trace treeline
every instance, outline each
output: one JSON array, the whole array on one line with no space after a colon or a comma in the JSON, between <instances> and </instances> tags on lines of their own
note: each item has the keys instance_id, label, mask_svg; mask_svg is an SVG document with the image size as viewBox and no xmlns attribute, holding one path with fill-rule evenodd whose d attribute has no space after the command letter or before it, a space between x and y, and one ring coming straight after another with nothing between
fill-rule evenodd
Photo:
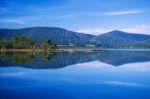
<instances>
[{"instance_id":1,"label":"treeline","mask_svg":"<svg viewBox=\"0 0 150 99\"><path fill-rule=\"evenodd\" d=\"M13 38L8 40L6 39L1 39L0 42L0 48L3 49L8 49L6 48L10 49L8 48L21 49L35 49L40 48L45 49L56 48L57 47L54 43L53 44L51 40L47 39L42 40L40 41L36 41L32 39L27 37L22 36L20 37L13 37Z\"/></svg>"}]
</instances>

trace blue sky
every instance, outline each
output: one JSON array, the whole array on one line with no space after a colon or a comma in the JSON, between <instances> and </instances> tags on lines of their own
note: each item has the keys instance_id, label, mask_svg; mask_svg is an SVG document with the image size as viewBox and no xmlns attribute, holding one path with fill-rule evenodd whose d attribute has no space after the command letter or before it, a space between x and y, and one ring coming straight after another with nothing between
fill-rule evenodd
<instances>
[{"instance_id":1,"label":"blue sky","mask_svg":"<svg viewBox=\"0 0 150 99\"><path fill-rule=\"evenodd\" d=\"M98 34L109 31L114 30L120 30L130 32L149 34L150 34L150 0L0 0L0 27L3 28L20 28L24 27L43 26L56 27L60 27L75 31L88 33L93 34Z\"/></svg>"}]
</instances>

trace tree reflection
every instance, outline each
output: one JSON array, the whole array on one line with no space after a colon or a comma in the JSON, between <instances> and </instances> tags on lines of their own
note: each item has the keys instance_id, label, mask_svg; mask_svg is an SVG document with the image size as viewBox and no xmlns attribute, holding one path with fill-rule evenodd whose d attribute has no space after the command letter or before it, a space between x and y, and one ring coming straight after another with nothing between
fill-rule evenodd
<instances>
[{"instance_id":1,"label":"tree reflection","mask_svg":"<svg viewBox=\"0 0 150 99\"><path fill-rule=\"evenodd\" d=\"M44 69L51 68L60 68L76 64L81 63L89 62L94 61L98 61L115 66L120 66L124 64L134 63L139 62L146 62L150 61L150 51L109 51L91 52L82 52L78 51L76 52L71 52L73 53L65 52L0 52L0 67L17 66L28 68Z\"/></svg>"},{"instance_id":2,"label":"tree reflection","mask_svg":"<svg viewBox=\"0 0 150 99\"><path fill-rule=\"evenodd\" d=\"M23 64L31 62L37 59L49 60L57 53L52 52L54 53L42 52L44 53L30 52L0 52L0 61L10 61L14 64Z\"/></svg>"}]
</instances>

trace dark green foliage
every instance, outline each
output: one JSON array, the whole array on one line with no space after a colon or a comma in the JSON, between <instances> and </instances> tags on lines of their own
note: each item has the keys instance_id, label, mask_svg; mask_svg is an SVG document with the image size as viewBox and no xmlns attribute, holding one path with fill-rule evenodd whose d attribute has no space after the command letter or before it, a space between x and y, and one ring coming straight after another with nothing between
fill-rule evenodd
<instances>
[{"instance_id":1,"label":"dark green foliage","mask_svg":"<svg viewBox=\"0 0 150 99\"><path fill-rule=\"evenodd\" d=\"M35 41L34 41L31 39L23 36L21 37L13 37L12 40L12 44L14 48L33 48L34 44L35 46Z\"/></svg>"},{"instance_id":2,"label":"dark green foliage","mask_svg":"<svg viewBox=\"0 0 150 99\"><path fill-rule=\"evenodd\" d=\"M36 41L30 38L23 36L19 37L13 37L12 39L8 40L4 39L0 40L0 48L4 49L5 48L13 48L22 49L26 49L41 48L47 49L50 48L54 48L54 45L56 48L55 44L52 44L51 40L46 39L41 41L41 42Z\"/></svg>"},{"instance_id":3,"label":"dark green foliage","mask_svg":"<svg viewBox=\"0 0 150 99\"><path fill-rule=\"evenodd\" d=\"M52 45L51 41L47 39L46 39L42 41L42 45L44 49L48 49L50 46L51 45Z\"/></svg>"},{"instance_id":4,"label":"dark green foliage","mask_svg":"<svg viewBox=\"0 0 150 99\"><path fill-rule=\"evenodd\" d=\"M12 48L12 42L10 40L2 39L0 41L0 49L11 48Z\"/></svg>"}]
</instances>

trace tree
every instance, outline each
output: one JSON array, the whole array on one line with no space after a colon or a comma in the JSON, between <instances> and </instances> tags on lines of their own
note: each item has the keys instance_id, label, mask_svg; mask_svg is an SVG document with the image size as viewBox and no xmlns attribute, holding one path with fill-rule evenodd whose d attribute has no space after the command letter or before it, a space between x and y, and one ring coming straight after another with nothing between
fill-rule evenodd
<instances>
[{"instance_id":1,"label":"tree","mask_svg":"<svg viewBox=\"0 0 150 99\"><path fill-rule=\"evenodd\" d=\"M0 48L4 49L4 47L5 49L8 44L8 41L6 39L2 39L1 41L0 39Z\"/></svg>"},{"instance_id":2,"label":"tree","mask_svg":"<svg viewBox=\"0 0 150 99\"><path fill-rule=\"evenodd\" d=\"M13 37L12 40L12 44L14 48L19 48L20 46L20 42L21 44L20 39L19 37Z\"/></svg>"},{"instance_id":3,"label":"tree","mask_svg":"<svg viewBox=\"0 0 150 99\"><path fill-rule=\"evenodd\" d=\"M42 41L42 45L45 50L51 47L52 44L50 40L46 39Z\"/></svg>"},{"instance_id":4,"label":"tree","mask_svg":"<svg viewBox=\"0 0 150 99\"><path fill-rule=\"evenodd\" d=\"M15 48L33 48L36 42L33 40L29 38L23 36L21 37L14 37L12 40L12 42Z\"/></svg>"},{"instance_id":5,"label":"tree","mask_svg":"<svg viewBox=\"0 0 150 99\"><path fill-rule=\"evenodd\" d=\"M29 42L30 48L35 48L36 43L37 42L31 39L30 40Z\"/></svg>"}]
</instances>

